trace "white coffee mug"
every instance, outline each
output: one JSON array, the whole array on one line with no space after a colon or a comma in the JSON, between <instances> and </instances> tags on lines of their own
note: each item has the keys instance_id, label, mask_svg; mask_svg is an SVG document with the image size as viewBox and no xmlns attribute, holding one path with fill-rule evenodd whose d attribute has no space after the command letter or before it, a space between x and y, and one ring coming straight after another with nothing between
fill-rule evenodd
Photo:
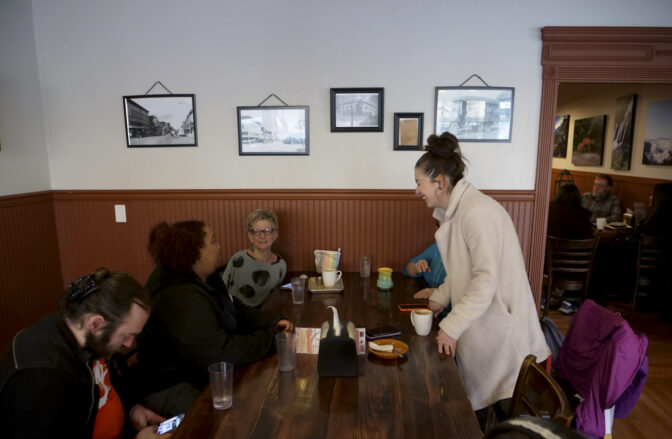
<instances>
[{"instance_id":1,"label":"white coffee mug","mask_svg":"<svg viewBox=\"0 0 672 439\"><path fill-rule=\"evenodd\" d=\"M340 280L342 276L342 272L339 270L325 270L323 269L321 274L322 276L323 283L325 287L332 287Z\"/></svg>"},{"instance_id":2,"label":"white coffee mug","mask_svg":"<svg viewBox=\"0 0 672 439\"><path fill-rule=\"evenodd\" d=\"M410 315L411 321L418 335L425 336L429 334L431 330L433 321L433 312L430 310L413 310Z\"/></svg>"},{"instance_id":3,"label":"white coffee mug","mask_svg":"<svg viewBox=\"0 0 672 439\"><path fill-rule=\"evenodd\" d=\"M597 218L596 220L596 224L597 230L601 231L602 230L605 228L606 224L606 218Z\"/></svg>"}]
</instances>

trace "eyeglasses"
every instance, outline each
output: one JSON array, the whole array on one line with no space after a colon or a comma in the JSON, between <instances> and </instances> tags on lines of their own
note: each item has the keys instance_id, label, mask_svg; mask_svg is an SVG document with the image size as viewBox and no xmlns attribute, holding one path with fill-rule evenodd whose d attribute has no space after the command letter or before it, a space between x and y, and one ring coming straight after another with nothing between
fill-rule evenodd
<instances>
[{"instance_id":1,"label":"eyeglasses","mask_svg":"<svg viewBox=\"0 0 672 439\"><path fill-rule=\"evenodd\" d=\"M277 230L273 228L268 228L264 229L250 229L248 233L252 233L254 236L258 236L263 233L266 236L273 234Z\"/></svg>"},{"instance_id":2,"label":"eyeglasses","mask_svg":"<svg viewBox=\"0 0 672 439\"><path fill-rule=\"evenodd\" d=\"M69 289L71 290L69 298L70 301L75 301L80 302L82 301L91 294L99 289L99 287L94 279L92 274L89 274L78 279L70 284Z\"/></svg>"}]
</instances>

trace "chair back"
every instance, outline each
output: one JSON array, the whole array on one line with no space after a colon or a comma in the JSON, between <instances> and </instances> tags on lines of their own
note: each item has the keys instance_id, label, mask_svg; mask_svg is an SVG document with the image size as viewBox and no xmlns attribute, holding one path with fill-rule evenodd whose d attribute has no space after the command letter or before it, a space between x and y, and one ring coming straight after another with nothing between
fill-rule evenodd
<instances>
[{"instance_id":1,"label":"chair back","mask_svg":"<svg viewBox=\"0 0 672 439\"><path fill-rule=\"evenodd\" d=\"M668 238L651 235L640 235L639 240L636 270L636 280L633 294L631 302L630 319L634 313L637 296L643 294L641 287L653 288L662 286L665 275L665 267L669 265L669 254L672 243Z\"/></svg>"},{"instance_id":2,"label":"chair back","mask_svg":"<svg viewBox=\"0 0 672 439\"><path fill-rule=\"evenodd\" d=\"M550 309L550 299L551 293L554 289L573 290L582 290L584 299L586 299L591 271L598 240L595 238L579 240L567 239L554 237L549 235L547 239L546 266L548 278L548 287L546 293L546 304L543 315L547 316Z\"/></svg>"},{"instance_id":3,"label":"chair back","mask_svg":"<svg viewBox=\"0 0 672 439\"><path fill-rule=\"evenodd\" d=\"M571 408L566 396L561 387L546 371L543 367L537 364L535 355L528 355L523 361L509 408L509 419L524 414L550 419L560 424L570 426L573 417Z\"/></svg>"}]
</instances>

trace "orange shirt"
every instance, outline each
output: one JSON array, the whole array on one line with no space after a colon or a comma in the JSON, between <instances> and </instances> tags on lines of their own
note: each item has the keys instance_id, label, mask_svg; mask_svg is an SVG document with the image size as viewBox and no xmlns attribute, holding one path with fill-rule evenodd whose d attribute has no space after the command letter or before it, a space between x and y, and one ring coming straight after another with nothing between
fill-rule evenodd
<instances>
[{"instance_id":1,"label":"orange shirt","mask_svg":"<svg viewBox=\"0 0 672 439\"><path fill-rule=\"evenodd\" d=\"M105 360L94 360L93 367L95 381L98 386L100 395L99 404L94 426L93 439L121 439L125 420L124 408L118 395L111 384L109 373Z\"/></svg>"}]
</instances>

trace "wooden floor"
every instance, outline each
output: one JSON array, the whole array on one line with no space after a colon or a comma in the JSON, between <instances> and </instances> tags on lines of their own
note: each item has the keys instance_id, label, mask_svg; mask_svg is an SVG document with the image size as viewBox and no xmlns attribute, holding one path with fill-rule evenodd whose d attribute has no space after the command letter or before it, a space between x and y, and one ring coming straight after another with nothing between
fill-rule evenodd
<instances>
[{"instance_id":1,"label":"wooden floor","mask_svg":"<svg viewBox=\"0 0 672 439\"><path fill-rule=\"evenodd\" d=\"M625 418L615 420L613 428L613 439L626 438L630 439L645 438L663 438L672 437L672 324L669 318L665 321L655 313L636 312L630 323L631 327L638 333L645 333L649 340L648 354L649 364L649 373L641 396L631 413ZM566 315L554 310L550 310L550 317L565 335L574 315ZM617 305L607 305L608 308L625 314L626 309Z\"/></svg>"}]
</instances>

